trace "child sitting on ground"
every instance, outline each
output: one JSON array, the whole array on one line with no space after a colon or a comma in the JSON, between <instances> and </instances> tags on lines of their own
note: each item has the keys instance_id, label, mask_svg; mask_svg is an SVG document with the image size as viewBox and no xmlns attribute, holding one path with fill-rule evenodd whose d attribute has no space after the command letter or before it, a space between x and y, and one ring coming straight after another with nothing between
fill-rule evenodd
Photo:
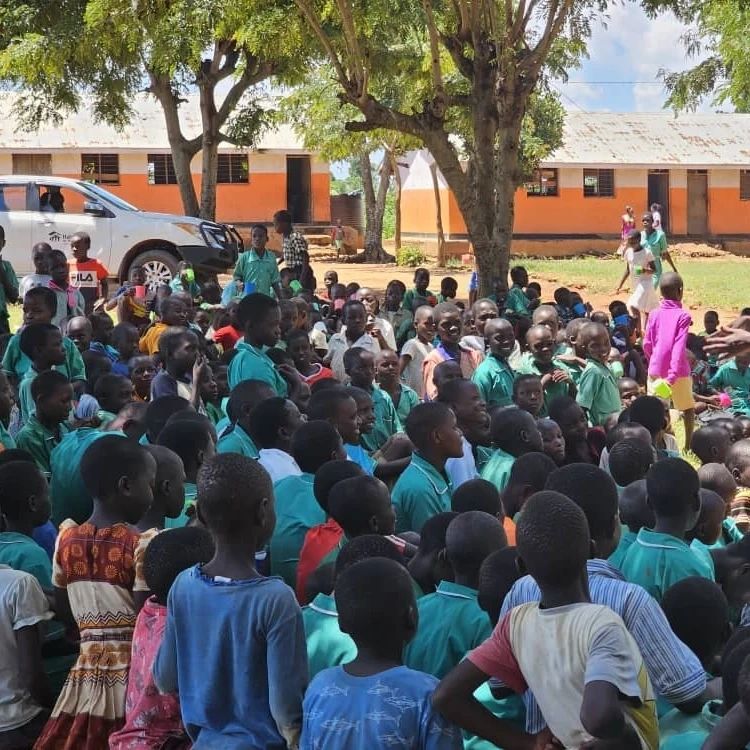
<instances>
[{"instance_id":1,"label":"child sitting on ground","mask_svg":"<svg viewBox=\"0 0 750 750\"><path fill-rule=\"evenodd\" d=\"M195 565L208 562L214 555L214 545L209 533L204 528L184 528L157 535L149 544L143 558L143 573L146 584L153 595L145 602L137 618L133 635L133 644L125 706L125 726L109 738L109 750L127 750L133 747L161 747L166 743L175 750L187 750L191 744L181 720L179 696L172 694L161 695L155 686L152 674L152 667L163 638L166 623L168 593L178 574Z\"/></svg>"},{"instance_id":2,"label":"child sitting on ground","mask_svg":"<svg viewBox=\"0 0 750 750\"><path fill-rule=\"evenodd\" d=\"M518 557L541 588L541 606L533 602L515 608L501 618L491 637L476 649L441 682L432 698L435 706L449 718L456 720L463 728L502 747L521 742L525 735L516 727L477 707L472 698L474 691L491 676L500 679L517 694L531 688L552 734L562 745L575 748L593 739L623 742L622 747L658 747L658 733L654 696L645 674L642 656L620 618L606 607L590 603L585 571L590 549L590 535L584 512L562 494L546 491L530 497L518 525ZM595 679L591 673L594 663L599 667ZM550 670L551 662L561 666Z\"/></svg>"},{"instance_id":3,"label":"child sitting on ground","mask_svg":"<svg viewBox=\"0 0 750 750\"><path fill-rule=\"evenodd\" d=\"M543 444L543 451L547 455L554 461L557 466L563 465L565 461L566 446L565 439L558 423L550 418L537 419L537 426L541 435Z\"/></svg>"},{"instance_id":4,"label":"child sitting on ground","mask_svg":"<svg viewBox=\"0 0 750 750\"><path fill-rule=\"evenodd\" d=\"M514 462L509 475L507 485L502 494L503 506L508 517L515 521L521 513L526 502L530 496L544 489L548 478L557 468L553 461L546 454L539 452L531 452L520 456Z\"/></svg>"},{"instance_id":5,"label":"child sitting on ground","mask_svg":"<svg viewBox=\"0 0 750 750\"><path fill-rule=\"evenodd\" d=\"M33 538L34 529L48 523L51 510L48 483L34 463L23 461L11 461L0 466L0 534L0 565L6 565L16 570L24 571L34 576L47 595L52 596L52 566L48 554Z\"/></svg>"},{"instance_id":6,"label":"child sitting on ground","mask_svg":"<svg viewBox=\"0 0 750 750\"><path fill-rule=\"evenodd\" d=\"M618 500L621 533L618 545L614 552L609 556L608 561L615 568L620 569L628 551L635 541L641 528L652 529L656 522L654 513L647 500L646 479L640 479L629 484L623 488Z\"/></svg>"},{"instance_id":7,"label":"child sitting on ground","mask_svg":"<svg viewBox=\"0 0 750 750\"><path fill-rule=\"evenodd\" d=\"M433 341L435 337L435 324L432 307L423 305L414 312L414 328L416 332L416 336L407 340L402 347L399 364L401 379L418 394L420 398L424 398L425 388L422 372L422 365L425 358L433 349Z\"/></svg>"},{"instance_id":8,"label":"child sitting on ground","mask_svg":"<svg viewBox=\"0 0 750 750\"><path fill-rule=\"evenodd\" d=\"M609 470L610 474L618 486L624 488L639 480L644 479L649 469L654 463L655 457L650 443L644 440L631 438L620 440L614 445L609 453Z\"/></svg>"},{"instance_id":9,"label":"child sitting on ground","mask_svg":"<svg viewBox=\"0 0 750 750\"><path fill-rule=\"evenodd\" d=\"M217 549L211 561L185 570L176 579L168 596L166 629L153 669L154 682L161 693L178 693L183 721L193 743L220 746L230 741L238 746L296 746L302 722L302 699L308 679L306 646L300 610L290 589L276 577L261 577L255 567L255 555L269 540L274 526L273 491L268 473L255 461L237 454L220 454L205 463L198 478L200 520L210 531ZM191 612L210 613L212 628L217 632L254 633L254 638L206 639L205 630L197 626ZM224 684L233 697L231 701L206 701L205 685Z\"/></svg>"},{"instance_id":10,"label":"child sitting on ground","mask_svg":"<svg viewBox=\"0 0 750 750\"><path fill-rule=\"evenodd\" d=\"M412 737L411 746L420 750L458 750L463 747L460 731L447 724L431 707L431 694L437 682L434 678L403 666L402 653L405 645L413 638L417 624L417 611L409 575L402 566L392 560L374 558L359 562L348 568L337 578L335 596L341 630L349 634L357 646L357 657L346 665L325 670L317 675L308 689L304 703L304 721L300 749L305 750L321 747L336 750L358 746L374 748L383 745L382 722L361 722L362 717L377 715L387 721L388 731L399 737Z\"/></svg>"},{"instance_id":11,"label":"child sitting on ground","mask_svg":"<svg viewBox=\"0 0 750 750\"><path fill-rule=\"evenodd\" d=\"M714 574L714 579L718 581L713 560L710 550L716 546L722 536L725 507L724 500L716 493L711 490L700 488L701 511L695 525L685 536L686 541L690 543L691 549L703 557L709 564Z\"/></svg>"},{"instance_id":12,"label":"child sitting on ground","mask_svg":"<svg viewBox=\"0 0 750 750\"><path fill-rule=\"evenodd\" d=\"M589 428L585 412L581 406L572 397L562 396L553 400L550 406L549 416L560 426L565 442L566 464L575 463L587 463L598 465L607 439L604 432L601 428Z\"/></svg>"},{"instance_id":13,"label":"child sitting on ground","mask_svg":"<svg viewBox=\"0 0 750 750\"><path fill-rule=\"evenodd\" d=\"M696 471L684 460L668 458L653 464L646 477L648 502L655 514L655 523L653 529L642 528L624 558L621 569L626 580L640 585L659 601L670 586L682 579L695 575L714 580L713 570L704 557L697 555L685 541L686 533L696 525L700 512L699 482Z\"/></svg>"},{"instance_id":14,"label":"child sitting on ground","mask_svg":"<svg viewBox=\"0 0 750 750\"><path fill-rule=\"evenodd\" d=\"M101 428L106 429L116 419L118 414L125 406L133 400L133 385L129 378L118 374L108 373L98 379L94 388L94 395L100 407L96 414Z\"/></svg>"},{"instance_id":15,"label":"child sitting on ground","mask_svg":"<svg viewBox=\"0 0 750 750\"><path fill-rule=\"evenodd\" d=\"M207 365L198 353L198 339L195 333L186 329L166 329L159 339L159 354L164 367L151 382L151 401L164 396L178 396L190 402L197 411L204 407L200 394L200 381Z\"/></svg>"},{"instance_id":16,"label":"child sitting on ground","mask_svg":"<svg viewBox=\"0 0 750 750\"><path fill-rule=\"evenodd\" d=\"M505 318L495 318L487 321L484 331L484 337L489 347L489 354L477 368L472 377L473 382L478 386L481 396L490 410L497 406L503 407L511 405L513 399L514 381L514 374L507 361L515 346L515 336L511 325Z\"/></svg>"},{"instance_id":17,"label":"child sitting on ground","mask_svg":"<svg viewBox=\"0 0 750 750\"><path fill-rule=\"evenodd\" d=\"M53 370L48 370L41 373L31 382L30 395L34 407L34 411L16 436L16 443L18 447L29 452L33 457L37 467L48 475L50 471L50 456L52 451L70 430L68 420L72 406L73 390L71 384L64 375Z\"/></svg>"},{"instance_id":18,"label":"child sitting on ground","mask_svg":"<svg viewBox=\"0 0 750 750\"><path fill-rule=\"evenodd\" d=\"M510 516L506 515L500 494L495 486L480 477L466 481L454 490L451 502L452 510L458 514L473 511L481 511L495 517L502 525L506 535L508 545L515 545L515 524Z\"/></svg>"},{"instance_id":19,"label":"child sitting on ground","mask_svg":"<svg viewBox=\"0 0 750 750\"><path fill-rule=\"evenodd\" d=\"M187 328L188 324L189 309L183 300L176 295L163 298L158 305L159 315L159 320L155 322L144 332L139 341L139 348L142 353L152 356L159 351L159 341L163 333L170 327Z\"/></svg>"},{"instance_id":20,"label":"child sitting on ground","mask_svg":"<svg viewBox=\"0 0 750 750\"><path fill-rule=\"evenodd\" d=\"M396 532L420 530L428 518L440 512L449 510L453 488L445 470L446 461L451 457L460 458L463 454L462 435L457 426L455 414L442 403L433 402L418 405L411 412L407 420L406 433L416 449L408 466L398 479L393 489L392 498L397 515Z\"/></svg>"},{"instance_id":21,"label":"child sitting on ground","mask_svg":"<svg viewBox=\"0 0 750 750\"><path fill-rule=\"evenodd\" d=\"M94 499L92 516L81 526L69 519L61 524L53 564L53 576L58 612L74 621L81 634L81 652L70 672L50 718L39 740L39 747L77 747L98 746L124 723L125 697L130 657L130 643L137 613L132 593L137 569L143 561L135 557L141 535L129 524L136 524L151 504L157 464L144 449L126 438L113 435L101 437L85 451L80 468L84 483Z\"/></svg>"},{"instance_id":22,"label":"child sitting on ground","mask_svg":"<svg viewBox=\"0 0 750 750\"><path fill-rule=\"evenodd\" d=\"M730 447L725 460L726 467L730 472L737 485L737 489L731 504L730 517L735 523L738 529L744 534L750 530L750 440L740 440Z\"/></svg>"},{"instance_id":23,"label":"child sitting on ground","mask_svg":"<svg viewBox=\"0 0 750 750\"><path fill-rule=\"evenodd\" d=\"M451 522L446 534L446 553L453 572L452 581L440 581L435 592L422 597L418 602L419 624L416 636L406 647L403 658L407 666L433 675L440 680L462 660L466 653L483 642L491 633L491 624L477 602L480 567L488 555L507 546L507 541L502 527L494 517L481 511L469 511L461 514ZM435 649L435 643L441 643L441 648Z\"/></svg>"},{"instance_id":24,"label":"child sitting on ground","mask_svg":"<svg viewBox=\"0 0 750 750\"><path fill-rule=\"evenodd\" d=\"M182 514L185 503L185 486L186 476L182 461L178 455L171 450L161 445L146 445L145 447L156 463L156 478L153 493L153 501L149 509L142 517L136 526L139 531L144 532L151 530L162 531L165 526L166 519L176 519Z\"/></svg>"},{"instance_id":25,"label":"child sitting on ground","mask_svg":"<svg viewBox=\"0 0 750 750\"><path fill-rule=\"evenodd\" d=\"M31 392L32 383L39 373L49 370L53 370L65 362L65 354L62 343L62 335L59 329L53 325L40 323L27 325L20 335L19 344L22 353L26 355L32 364L25 373L18 387L18 400L22 423L26 423L35 410L34 402Z\"/></svg>"},{"instance_id":26,"label":"child sitting on ground","mask_svg":"<svg viewBox=\"0 0 750 750\"><path fill-rule=\"evenodd\" d=\"M724 463L728 452L732 444L729 433L721 427L709 423L704 425L693 434L690 444L690 449L698 458L702 464L713 463Z\"/></svg>"},{"instance_id":27,"label":"child sitting on ground","mask_svg":"<svg viewBox=\"0 0 750 750\"><path fill-rule=\"evenodd\" d=\"M294 361L294 365L302 380L310 386L319 380L326 379L331 379L335 376L332 371L318 362L313 362L313 353L308 332L296 329L288 334L286 341L287 351Z\"/></svg>"},{"instance_id":28,"label":"child sitting on ground","mask_svg":"<svg viewBox=\"0 0 750 750\"><path fill-rule=\"evenodd\" d=\"M326 513L316 500L313 487L316 473L322 466L331 461L344 460L345 454L340 435L330 423L318 420L303 423L291 436L290 453L301 473L288 475L273 486L276 498L276 525L270 542L271 574L281 576L293 589L297 582L297 566L307 532L314 527L326 522Z\"/></svg>"},{"instance_id":29,"label":"child sitting on ground","mask_svg":"<svg viewBox=\"0 0 750 750\"><path fill-rule=\"evenodd\" d=\"M121 323L112 328L111 339L112 347L116 353L116 358L112 364L112 372L120 375L129 376L129 370L128 363L132 357L138 354L138 345L139 339L138 330L131 323Z\"/></svg>"},{"instance_id":30,"label":"child sitting on ground","mask_svg":"<svg viewBox=\"0 0 750 750\"><path fill-rule=\"evenodd\" d=\"M736 495L737 485L731 473L725 465L712 463L701 466L698 471L699 480L702 488L714 491L722 498L725 504L725 516L722 525L722 534L715 546L722 547L734 542L740 541L744 535L730 516L732 503Z\"/></svg>"},{"instance_id":31,"label":"child sitting on ground","mask_svg":"<svg viewBox=\"0 0 750 750\"><path fill-rule=\"evenodd\" d=\"M495 411L491 420L491 435L494 452L481 471L481 477L491 482L501 492L506 488L512 467L517 457L530 452L542 452L542 439L536 425L536 420L527 412L514 407L506 407Z\"/></svg>"},{"instance_id":32,"label":"child sitting on ground","mask_svg":"<svg viewBox=\"0 0 750 750\"><path fill-rule=\"evenodd\" d=\"M275 392L267 383L259 380L246 380L237 385L232 391L227 406L227 415L231 426L220 437L217 446L217 453L235 452L254 459L258 459L259 451L250 434L250 426L249 417L255 407L265 400L274 397Z\"/></svg>"},{"instance_id":33,"label":"child sitting on ground","mask_svg":"<svg viewBox=\"0 0 750 750\"><path fill-rule=\"evenodd\" d=\"M418 547L414 555L407 565L413 581L413 588L418 599L426 594L434 592L437 586L441 580L449 580L452 573L450 566L447 561L445 551L445 540L448 526L459 514L454 512L443 512L435 515L426 521L420 534Z\"/></svg>"},{"instance_id":34,"label":"child sitting on ground","mask_svg":"<svg viewBox=\"0 0 750 750\"><path fill-rule=\"evenodd\" d=\"M532 417L537 418L542 410L544 399L544 391L541 379L538 375L530 374L522 374L515 377L513 384L512 397L513 403L519 408L529 413Z\"/></svg>"},{"instance_id":35,"label":"child sitting on ground","mask_svg":"<svg viewBox=\"0 0 750 750\"><path fill-rule=\"evenodd\" d=\"M308 577L318 568L321 560L338 545L344 532L339 525L330 515L328 505L330 493L334 485L345 479L366 475L360 466L351 460L332 460L324 462L315 473L312 490L316 501L326 518L324 522L312 527L306 532L300 553L297 569L296 591L298 600L303 604L307 602L306 591Z\"/></svg>"},{"instance_id":36,"label":"child sitting on ground","mask_svg":"<svg viewBox=\"0 0 750 750\"><path fill-rule=\"evenodd\" d=\"M134 395L133 393L134 400L143 401L150 401L150 391L151 383L156 375L156 367L152 357L147 355L139 355L131 358L128 363L129 375L133 385Z\"/></svg>"},{"instance_id":37,"label":"child sitting on ground","mask_svg":"<svg viewBox=\"0 0 750 750\"><path fill-rule=\"evenodd\" d=\"M582 327L578 337L581 347L585 352L587 364L578 381L577 401L587 413L589 424L594 427L604 425L610 415L619 413L621 409L621 400L616 378L607 366L610 347L609 335L605 327L595 323L588 323Z\"/></svg>"},{"instance_id":38,"label":"child sitting on ground","mask_svg":"<svg viewBox=\"0 0 750 750\"><path fill-rule=\"evenodd\" d=\"M274 484L291 475L300 475L300 469L290 454L291 442L298 428L305 422L296 405L288 399L275 397L264 401L254 408L249 417L250 434L255 445L259 448L258 461L265 468Z\"/></svg>"}]
</instances>

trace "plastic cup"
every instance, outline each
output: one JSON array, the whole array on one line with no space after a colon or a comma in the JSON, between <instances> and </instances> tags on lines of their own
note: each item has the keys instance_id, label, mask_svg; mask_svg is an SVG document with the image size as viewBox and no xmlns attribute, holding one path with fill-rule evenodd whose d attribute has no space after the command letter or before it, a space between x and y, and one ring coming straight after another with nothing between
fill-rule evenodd
<instances>
[{"instance_id":1,"label":"plastic cup","mask_svg":"<svg viewBox=\"0 0 750 750\"><path fill-rule=\"evenodd\" d=\"M652 390L655 395L662 399L671 399L672 391L671 387L667 381L663 379L660 379L654 382Z\"/></svg>"},{"instance_id":2,"label":"plastic cup","mask_svg":"<svg viewBox=\"0 0 750 750\"><path fill-rule=\"evenodd\" d=\"M143 285L135 285L134 290L135 288L135 297L140 298L145 298L146 296L146 287Z\"/></svg>"}]
</instances>

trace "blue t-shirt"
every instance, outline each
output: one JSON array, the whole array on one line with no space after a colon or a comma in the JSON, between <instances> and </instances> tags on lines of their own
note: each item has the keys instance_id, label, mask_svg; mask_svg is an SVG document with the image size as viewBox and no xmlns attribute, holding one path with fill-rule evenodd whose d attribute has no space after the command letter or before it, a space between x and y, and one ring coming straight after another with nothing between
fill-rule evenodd
<instances>
[{"instance_id":1,"label":"blue t-shirt","mask_svg":"<svg viewBox=\"0 0 750 750\"><path fill-rule=\"evenodd\" d=\"M349 675L342 666L321 671L312 681L305 696L303 708L304 718L300 750L350 750L354 748L390 748L394 750L463 750L461 731L432 709L431 696L439 681L433 676L401 666L365 678Z\"/></svg>"},{"instance_id":2,"label":"blue t-shirt","mask_svg":"<svg viewBox=\"0 0 750 750\"><path fill-rule=\"evenodd\" d=\"M198 565L181 572L169 591L166 625L163 640L153 666L154 682L162 693L179 693L183 722L195 748L221 748L225 750L244 750L251 747L272 750L284 750L287 746L285 739L297 735L302 721L302 700L308 680L307 651L301 612L291 589L276 577L233 580L205 577Z\"/></svg>"}]
</instances>

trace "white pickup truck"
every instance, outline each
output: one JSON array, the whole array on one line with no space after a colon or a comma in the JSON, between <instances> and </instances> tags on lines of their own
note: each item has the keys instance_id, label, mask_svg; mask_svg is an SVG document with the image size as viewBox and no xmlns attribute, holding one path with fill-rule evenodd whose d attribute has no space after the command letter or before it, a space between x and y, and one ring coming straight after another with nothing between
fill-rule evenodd
<instances>
[{"instance_id":1,"label":"white pickup truck","mask_svg":"<svg viewBox=\"0 0 750 750\"><path fill-rule=\"evenodd\" d=\"M131 267L135 265L145 267L148 285L168 283L174 275L181 260L189 261L200 274L224 273L235 264L242 240L230 227L198 218L142 211L95 184L69 178L9 175L0 177L0 225L5 230L6 245L1 256L11 262L19 276L33 271L31 249L34 244L44 241L70 255L70 237L80 231L88 232L92 241L90 254L108 268L112 276L125 280Z\"/></svg>"}]
</instances>

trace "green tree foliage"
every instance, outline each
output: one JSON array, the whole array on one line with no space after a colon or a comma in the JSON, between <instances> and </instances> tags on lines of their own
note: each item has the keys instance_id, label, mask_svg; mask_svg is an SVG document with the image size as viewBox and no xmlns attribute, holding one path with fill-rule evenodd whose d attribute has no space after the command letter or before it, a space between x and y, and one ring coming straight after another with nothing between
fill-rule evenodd
<instances>
[{"instance_id":1,"label":"green tree foliage","mask_svg":"<svg viewBox=\"0 0 750 750\"><path fill-rule=\"evenodd\" d=\"M219 143L226 140L240 146L252 146L273 119L253 93L253 88L273 75L292 81L301 61L302 31L283 0L126 0L0 0L0 79L17 86L21 93L17 114L28 129L79 109L86 98L96 118L122 128L133 118L136 95L145 91L155 97L162 106L185 213L214 218ZM198 135L186 132L181 114L188 92L198 92L202 129ZM200 152L202 156L202 186L199 200L190 173L190 161Z\"/></svg>"},{"instance_id":2,"label":"green tree foliage","mask_svg":"<svg viewBox=\"0 0 750 750\"><path fill-rule=\"evenodd\" d=\"M664 10L672 10L680 20L691 25L691 31L684 36L683 41L689 57L702 59L693 67L684 71L660 71L669 93L666 105L676 110L692 110L707 98L717 105L730 104L739 112L750 112L750 59L748 41L750 37L750 3L745 0L645 0L644 5L653 16Z\"/></svg>"},{"instance_id":3,"label":"green tree foliage","mask_svg":"<svg viewBox=\"0 0 750 750\"><path fill-rule=\"evenodd\" d=\"M563 115L561 105L545 86L546 76L561 76L582 57L593 21L606 7L606 0L449 0L294 0L316 39L320 52L333 70L340 100L360 113L345 124L348 131L358 133L389 129L414 137L429 150L455 197L475 249L482 293L488 292L493 276L507 277L513 222L515 189L534 166L561 142Z\"/></svg>"}]
</instances>

